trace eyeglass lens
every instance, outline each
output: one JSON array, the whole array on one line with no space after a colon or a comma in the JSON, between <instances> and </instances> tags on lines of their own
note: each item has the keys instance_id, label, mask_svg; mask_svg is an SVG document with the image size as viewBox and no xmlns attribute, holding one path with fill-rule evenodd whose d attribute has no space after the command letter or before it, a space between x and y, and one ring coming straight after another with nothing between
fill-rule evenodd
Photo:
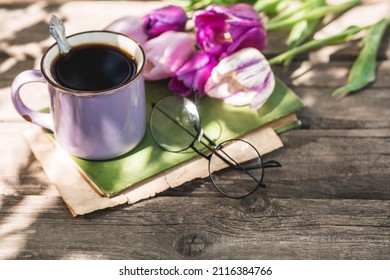
<instances>
[{"instance_id":1,"label":"eyeglass lens","mask_svg":"<svg viewBox=\"0 0 390 280\"><path fill-rule=\"evenodd\" d=\"M262 159L257 149L248 142L238 139L232 139L224 142L216 147L209 161L209 169L210 177L213 183L218 190L225 195L232 198L239 198L244 197L254 192L261 184L263 178L264 170Z\"/></svg>"},{"instance_id":2,"label":"eyeglass lens","mask_svg":"<svg viewBox=\"0 0 390 280\"><path fill-rule=\"evenodd\" d=\"M176 96L168 96L159 101L154 107L151 114L150 119L151 132L154 139L163 149L173 152L177 152L182 151L190 147L192 143L196 140L200 132L200 118L196 106L188 99Z\"/></svg>"}]
</instances>

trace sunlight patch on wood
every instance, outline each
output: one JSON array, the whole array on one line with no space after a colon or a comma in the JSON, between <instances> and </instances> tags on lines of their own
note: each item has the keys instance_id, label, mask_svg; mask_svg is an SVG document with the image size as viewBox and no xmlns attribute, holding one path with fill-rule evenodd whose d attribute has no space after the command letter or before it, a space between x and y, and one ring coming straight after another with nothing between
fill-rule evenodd
<instances>
[{"instance_id":1,"label":"sunlight patch on wood","mask_svg":"<svg viewBox=\"0 0 390 280\"><path fill-rule=\"evenodd\" d=\"M15 259L26 244L30 232L29 229L31 225L35 222L41 213L42 213L57 200L57 196L52 196L53 189L48 189L42 192L42 195L36 196L26 196L16 205L9 210L10 214L3 219L0 225L0 259Z\"/></svg>"},{"instance_id":2,"label":"sunlight patch on wood","mask_svg":"<svg viewBox=\"0 0 390 280\"><path fill-rule=\"evenodd\" d=\"M44 9L47 4L43 2L39 1L38 3L32 4L26 8L13 10L11 11L4 9L0 9L0 18L2 19L0 22L0 40L15 38L18 32L31 26L43 20L47 15Z\"/></svg>"}]
</instances>

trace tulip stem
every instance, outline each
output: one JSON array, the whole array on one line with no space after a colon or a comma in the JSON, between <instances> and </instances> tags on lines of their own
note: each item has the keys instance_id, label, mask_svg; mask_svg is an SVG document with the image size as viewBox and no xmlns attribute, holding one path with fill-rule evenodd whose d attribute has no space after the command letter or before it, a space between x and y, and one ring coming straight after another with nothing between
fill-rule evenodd
<instances>
[{"instance_id":1,"label":"tulip stem","mask_svg":"<svg viewBox=\"0 0 390 280\"><path fill-rule=\"evenodd\" d=\"M329 44L337 44L347 42L351 40L351 37L357 34L363 30L369 29L372 25L360 27L356 26L351 26L346 29L338 34L329 36L321 39L315 39L297 47L287 51L279 55L268 60L270 64L277 64L282 62L287 59L291 59L296 56L300 54L319 47Z\"/></svg>"},{"instance_id":2,"label":"tulip stem","mask_svg":"<svg viewBox=\"0 0 390 280\"><path fill-rule=\"evenodd\" d=\"M277 14L287 6L290 0L260 0L256 1L254 5L253 5L255 10L260 13L273 14Z\"/></svg>"},{"instance_id":3,"label":"tulip stem","mask_svg":"<svg viewBox=\"0 0 390 280\"><path fill-rule=\"evenodd\" d=\"M292 9L287 10L286 12L282 12L279 14L271 18L267 23L268 24L272 24L283 20L287 20L287 19L297 15L300 12L304 10L306 10L306 13L308 8L313 8L313 5L316 3L313 1L309 1L305 2Z\"/></svg>"},{"instance_id":4,"label":"tulip stem","mask_svg":"<svg viewBox=\"0 0 390 280\"><path fill-rule=\"evenodd\" d=\"M311 20L322 17L328 14L341 12L361 3L362 0L350 0L350 1L337 5L329 5L318 8L312 11L308 12L304 14L298 14L297 16L293 16L285 19L273 21L271 20L265 24L266 31L271 31L285 28L289 27L300 21L305 20Z\"/></svg>"}]
</instances>

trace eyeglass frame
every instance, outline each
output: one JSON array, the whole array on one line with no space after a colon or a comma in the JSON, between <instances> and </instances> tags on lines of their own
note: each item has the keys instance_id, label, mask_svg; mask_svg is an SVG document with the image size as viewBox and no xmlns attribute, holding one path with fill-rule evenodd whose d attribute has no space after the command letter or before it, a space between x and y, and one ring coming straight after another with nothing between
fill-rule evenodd
<instances>
[{"instance_id":1,"label":"eyeglass frame","mask_svg":"<svg viewBox=\"0 0 390 280\"><path fill-rule=\"evenodd\" d=\"M199 95L196 89L193 90L195 99L195 103L188 98L183 96L175 96L186 100L193 104L196 111L199 122L199 127L194 127L197 132L197 135L193 135L193 133L189 131L178 122L157 106L162 101L167 98L171 98L173 95L166 96L155 102L151 102L152 110L150 114L152 116L154 109L158 110L178 126L191 136L193 137L193 141L185 148L176 151L172 151L162 146L156 138L151 125L150 128L152 137L156 144L163 150L175 153L180 153L190 148L199 155L208 160L208 168L209 176L214 187L222 194L227 197L235 199L240 199L248 196L257 191L259 187L266 188L265 184L263 182L264 172L264 168L281 167L281 164L275 160L264 162L262 157L258 150L252 144L245 140L237 138L229 139L217 144L205 134L201 125L201 120L199 112L197 108L197 104L199 100ZM244 195L238 196L233 196L228 194L218 187L218 185L211 175L210 165L211 159L213 155L215 155L229 165L230 168L239 168L254 180L257 184L254 189ZM226 143L231 141L241 141L251 146L257 154L260 162L248 167L243 167L222 150L222 148ZM260 181L247 171L249 170L259 169L260 167L262 171ZM212 153L207 155L194 146L196 142L200 143ZM220 151L232 161L231 163L216 152ZM208 145L202 141L202 137L210 144Z\"/></svg>"}]
</instances>

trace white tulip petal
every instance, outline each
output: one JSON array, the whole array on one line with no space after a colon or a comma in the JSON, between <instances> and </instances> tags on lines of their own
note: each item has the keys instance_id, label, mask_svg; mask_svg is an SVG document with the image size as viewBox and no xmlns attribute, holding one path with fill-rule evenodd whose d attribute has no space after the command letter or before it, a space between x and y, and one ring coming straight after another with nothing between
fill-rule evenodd
<instances>
[{"instance_id":1,"label":"white tulip petal","mask_svg":"<svg viewBox=\"0 0 390 280\"><path fill-rule=\"evenodd\" d=\"M227 103L236 106L242 106L250 104L250 108L257 109L263 105L272 93L275 86L275 79L271 68L268 62L262 54L257 49L251 48L245 48L221 60L217 66L213 70L210 77L207 82L205 88L206 93L211 97L222 99Z\"/></svg>"},{"instance_id":2,"label":"white tulip petal","mask_svg":"<svg viewBox=\"0 0 390 280\"><path fill-rule=\"evenodd\" d=\"M232 94L229 90L229 84L227 83L222 83L215 87L210 88L208 89L210 90L206 91L208 95L214 98L220 99L224 99L232 95ZM206 86L205 89L207 87L207 83L206 82Z\"/></svg>"},{"instance_id":3,"label":"white tulip petal","mask_svg":"<svg viewBox=\"0 0 390 280\"><path fill-rule=\"evenodd\" d=\"M275 79L273 74L272 71L269 78L266 82L267 84L263 86L263 91L262 91L254 97L250 104L250 108L253 109L258 109L266 102L273 92L275 85Z\"/></svg>"},{"instance_id":4,"label":"white tulip petal","mask_svg":"<svg viewBox=\"0 0 390 280\"><path fill-rule=\"evenodd\" d=\"M236 73L236 79L239 83L245 87L250 89L254 89L258 87L263 83L265 79L268 74L263 70L265 70L262 64L259 63L244 69L242 69Z\"/></svg>"},{"instance_id":5,"label":"white tulip petal","mask_svg":"<svg viewBox=\"0 0 390 280\"><path fill-rule=\"evenodd\" d=\"M232 105L237 106L241 106L248 105L256 95L259 95L255 92L244 92L242 91L224 99L225 102Z\"/></svg>"},{"instance_id":6,"label":"white tulip petal","mask_svg":"<svg viewBox=\"0 0 390 280\"><path fill-rule=\"evenodd\" d=\"M267 100L268 100L269 96L262 94L258 94L251 100L250 104L250 108L253 109L258 109L263 105L264 105Z\"/></svg>"},{"instance_id":7,"label":"white tulip petal","mask_svg":"<svg viewBox=\"0 0 390 280\"><path fill-rule=\"evenodd\" d=\"M263 55L256 49L252 48L246 48L236 52L220 61L220 65L218 65L218 71L220 75L224 75L233 72L238 71L241 69L246 68L250 66L258 63L265 59Z\"/></svg>"}]
</instances>

